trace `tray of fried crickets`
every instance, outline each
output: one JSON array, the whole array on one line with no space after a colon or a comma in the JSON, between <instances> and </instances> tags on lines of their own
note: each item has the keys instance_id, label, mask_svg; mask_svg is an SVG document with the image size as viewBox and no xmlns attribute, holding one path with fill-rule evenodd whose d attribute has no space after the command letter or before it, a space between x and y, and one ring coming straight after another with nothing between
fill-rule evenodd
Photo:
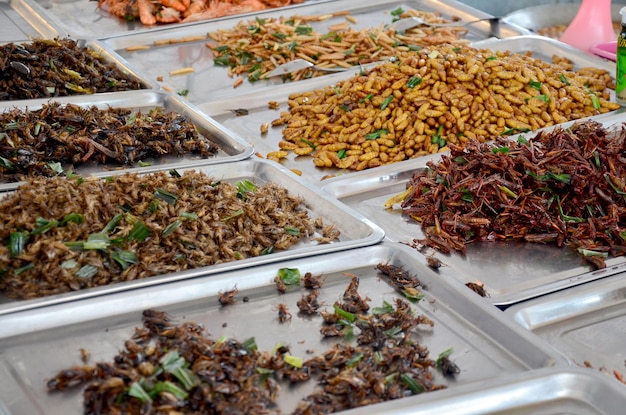
<instances>
[{"instance_id":1,"label":"tray of fried crickets","mask_svg":"<svg viewBox=\"0 0 626 415\"><path fill-rule=\"evenodd\" d=\"M86 175L132 169L136 171L152 167L168 169L237 161L249 158L253 151L249 143L201 112L182 97L157 90L141 90L131 94L120 92L14 102L0 102L0 124L4 140L0 145L0 191L15 189L21 181L29 177L41 176Z\"/></svg>"},{"instance_id":2,"label":"tray of fried crickets","mask_svg":"<svg viewBox=\"0 0 626 415\"><path fill-rule=\"evenodd\" d=\"M536 371L568 368L562 357L529 332L507 320L500 311L468 292L457 281L442 279L405 245L386 242L373 246L265 264L261 266L90 298L2 316L1 399L12 413L72 414L96 408L134 413L146 408L195 406L196 410L230 414L236 408L246 413L327 413L361 406L360 413L391 413L396 408L418 407L423 397L451 397L468 388L480 388L500 379L499 385L523 375L522 385ZM548 399L546 394L518 395L517 402L528 404ZM86 388L78 384L94 376Z\"/></svg>"},{"instance_id":3,"label":"tray of fried crickets","mask_svg":"<svg viewBox=\"0 0 626 415\"><path fill-rule=\"evenodd\" d=\"M468 137L484 141L569 120L616 110L610 79L614 71L609 62L552 39L536 36L520 36L475 42L476 48L447 46L426 48L419 52L419 59L406 58L394 63L385 63L375 68L354 69L346 73L329 75L279 86L262 93L253 93L197 103L199 109L242 136L248 137L259 155L278 160L286 167L301 172L303 177L321 186L328 177L347 176L352 172L447 150L447 142L462 145ZM606 81L607 88L595 95L584 85L593 79ZM458 62L458 72L450 68L445 82L430 72ZM553 62L553 56L561 57L560 65ZM490 86L480 84L481 75ZM577 109L569 106L573 103L581 104ZM533 75L527 72L528 68L535 68ZM476 72L477 61L482 69ZM499 76L510 77L503 81Z\"/></svg>"},{"instance_id":4,"label":"tray of fried crickets","mask_svg":"<svg viewBox=\"0 0 626 415\"><path fill-rule=\"evenodd\" d=\"M279 76L268 77L269 73L278 66L296 59L302 59L334 69L345 69L389 58L399 53L429 45L447 43L462 44L495 36L508 37L527 33L502 23L493 27L485 21L463 27L436 28L424 26L398 31L391 27L394 21L416 15L432 22L472 21L489 15L453 0L441 1L395 1L381 0L365 3L355 0L326 2L321 5L311 1L293 9L268 11L253 16L232 18L179 28L175 31L167 29L111 36L102 41L135 66L149 74L165 88L175 91L185 91L192 102L200 102L252 92L270 91L277 86L327 74L316 70L304 69Z\"/></svg>"},{"instance_id":5,"label":"tray of fried crickets","mask_svg":"<svg viewBox=\"0 0 626 415\"><path fill-rule=\"evenodd\" d=\"M0 314L8 313L164 283L168 281L187 279L293 258L304 257L378 243L384 236L382 230L372 222L334 199L325 197L319 190L277 164L264 160L248 160L168 169L161 166L146 167L139 172L116 171L83 176L74 173L56 177L39 177L26 180L14 190L0 195L1 226L0 266L3 276L1 285Z\"/></svg>"},{"instance_id":6,"label":"tray of fried crickets","mask_svg":"<svg viewBox=\"0 0 626 415\"><path fill-rule=\"evenodd\" d=\"M504 307L538 296L622 272L626 266L623 254L623 215L619 213L624 209L623 160L607 154L622 154L624 142L623 113L618 112L472 146L446 153L403 162L328 180L322 190L371 219L385 230L387 239L413 246L443 278L459 280L497 306ZM576 162L567 158L576 154Z\"/></svg>"},{"instance_id":7,"label":"tray of fried crickets","mask_svg":"<svg viewBox=\"0 0 626 415\"><path fill-rule=\"evenodd\" d=\"M516 323L534 333L549 343L567 357L572 365L592 369L618 381L624 383L625 361L626 355L623 350L624 334L623 328L626 323L626 314L624 310L624 295L626 288L624 281L624 274L620 273L603 279L594 281L514 305L504 312Z\"/></svg>"},{"instance_id":8,"label":"tray of fried crickets","mask_svg":"<svg viewBox=\"0 0 626 415\"><path fill-rule=\"evenodd\" d=\"M148 79L128 65L125 60L102 44L92 40L63 37L38 38L28 41L17 40L0 45L0 50L3 57L3 75L0 81L0 101L17 101L33 99L50 99L67 96L96 95L117 92L124 92L158 88L154 80Z\"/></svg>"}]
</instances>

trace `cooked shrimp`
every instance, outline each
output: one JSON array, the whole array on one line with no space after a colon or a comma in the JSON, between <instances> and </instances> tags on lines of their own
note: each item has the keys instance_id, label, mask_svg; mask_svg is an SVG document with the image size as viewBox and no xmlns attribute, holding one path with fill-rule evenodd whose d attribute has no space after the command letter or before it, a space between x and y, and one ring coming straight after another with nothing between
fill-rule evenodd
<instances>
[{"instance_id":1,"label":"cooked shrimp","mask_svg":"<svg viewBox=\"0 0 626 415\"><path fill-rule=\"evenodd\" d=\"M180 0L160 0L160 3L166 8L170 7L180 12L184 12L187 8L184 3Z\"/></svg>"},{"instance_id":2,"label":"cooked shrimp","mask_svg":"<svg viewBox=\"0 0 626 415\"><path fill-rule=\"evenodd\" d=\"M138 12L141 23L145 25L155 25L157 21L154 15L154 5L148 0L137 0Z\"/></svg>"},{"instance_id":3,"label":"cooked shrimp","mask_svg":"<svg viewBox=\"0 0 626 415\"><path fill-rule=\"evenodd\" d=\"M206 10L206 5L204 1L205 0L192 0L187 10L183 13L183 17L187 17L191 15L201 13L205 10Z\"/></svg>"},{"instance_id":4,"label":"cooked shrimp","mask_svg":"<svg viewBox=\"0 0 626 415\"><path fill-rule=\"evenodd\" d=\"M209 2L207 9L201 13L195 14L185 18L182 22L191 22L226 16L229 15L240 14L268 9L268 6L259 0L244 0L238 3L233 3L222 1Z\"/></svg>"}]
</instances>

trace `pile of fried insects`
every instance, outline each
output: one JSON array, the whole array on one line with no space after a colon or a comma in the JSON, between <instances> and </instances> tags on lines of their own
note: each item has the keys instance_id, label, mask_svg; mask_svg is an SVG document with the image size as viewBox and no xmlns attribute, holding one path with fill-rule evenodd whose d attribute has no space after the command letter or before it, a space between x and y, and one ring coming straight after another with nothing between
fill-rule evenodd
<instances>
[{"instance_id":1,"label":"pile of fried insects","mask_svg":"<svg viewBox=\"0 0 626 415\"><path fill-rule=\"evenodd\" d=\"M595 268L605 268L605 258L624 255L626 247L626 130L622 124L610 129L595 121L583 121L566 128L543 131L528 139L520 135L517 140L500 138L488 143L471 142L465 149L451 144L451 154L443 155L440 161L427 163L428 168L415 171L405 193L387 201L387 208L400 201L403 214L419 222L427 237L414 241L444 252L458 251L465 252L467 244L477 241L508 240L514 239L538 243L547 243L573 248Z\"/></svg>"},{"instance_id":2,"label":"pile of fried insects","mask_svg":"<svg viewBox=\"0 0 626 415\"><path fill-rule=\"evenodd\" d=\"M255 257L289 249L300 241L324 244L338 240L340 232L333 224L324 225L321 217L311 218L303 199L274 182L256 184L246 179L233 183L217 180L201 171L190 170L179 172L173 169L142 175L126 173L104 179L78 176L48 178L44 177L30 178L14 192L0 200L0 240L5 241L0 247L0 292L10 298L29 299L139 279Z\"/></svg>"},{"instance_id":3,"label":"pile of fried insects","mask_svg":"<svg viewBox=\"0 0 626 415\"><path fill-rule=\"evenodd\" d=\"M73 104L48 103L37 110L22 110L17 108L0 114L0 168L0 181L13 182L21 180L26 176L56 176L87 163L95 163L116 166L149 165L150 161L170 155L179 157L192 154L202 158L213 157L219 149L207 138L199 134L191 119L174 111L157 108L144 112L123 108L110 108L100 109L95 106L83 107Z\"/></svg>"},{"instance_id":4,"label":"pile of fried insects","mask_svg":"<svg viewBox=\"0 0 626 415\"><path fill-rule=\"evenodd\" d=\"M100 52L82 45L77 41L67 38L58 38L54 39L36 39L31 42L19 43L11 42L0 46L0 55L3 59L0 63L0 100L17 100L124 91L145 89L140 80L116 64L107 60Z\"/></svg>"},{"instance_id":5,"label":"pile of fried insects","mask_svg":"<svg viewBox=\"0 0 626 415\"><path fill-rule=\"evenodd\" d=\"M84 384L84 413L167 414L180 413L227 414L260 414L281 413L277 403L281 388L315 379L319 385L316 391L303 398L292 413L304 415L331 413L445 388L434 381L432 368L438 368L446 376L453 376L461 371L449 358L452 348L442 352L436 360L429 359L429 349L415 341L413 334L419 326L431 327L434 323L425 316L416 313L407 300L398 297L391 303L384 301L382 306L370 308L367 297L363 298L358 292L359 278L353 275L340 300L335 303L331 312L318 311L317 295L325 278L305 273L304 284L308 291L297 304L302 314L322 316L323 322L320 332L325 337L338 337L342 339L320 354L306 360L290 354L290 346L280 343L271 352L259 351L253 337L242 342L231 338L212 339L203 326L192 322L177 324L164 312L151 309L143 311L143 326L135 329L134 335L124 343L124 349L110 362L77 366L62 371L46 382L49 392L68 390ZM411 293L419 284L419 280L401 268L390 264L379 264L378 269L401 293ZM283 303L277 307L280 323L293 318ZM234 302L235 289L219 295L222 306ZM288 283L292 276L279 274L278 280Z\"/></svg>"}]
</instances>

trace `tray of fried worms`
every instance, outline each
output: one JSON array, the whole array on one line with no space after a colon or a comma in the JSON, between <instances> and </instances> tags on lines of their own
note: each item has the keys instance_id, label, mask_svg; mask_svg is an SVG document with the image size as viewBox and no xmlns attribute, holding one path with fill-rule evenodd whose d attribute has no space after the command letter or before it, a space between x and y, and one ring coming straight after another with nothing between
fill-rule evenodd
<instances>
[{"instance_id":1,"label":"tray of fried worms","mask_svg":"<svg viewBox=\"0 0 626 415\"><path fill-rule=\"evenodd\" d=\"M155 85L132 68L116 54L97 41L57 37L53 39L36 39L26 42L10 42L0 46L0 54L2 58L0 77L0 101L11 101L44 98L49 99L66 96L89 95L146 89L152 89Z\"/></svg>"},{"instance_id":2,"label":"tray of fried worms","mask_svg":"<svg viewBox=\"0 0 626 415\"><path fill-rule=\"evenodd\" d=\"M191 278L296 257L308 256L377 243L385 236L372 222L333 199L323 197L322 193L275 163L249 159L236 162L167 170L155 168L138 173L122 172L106 175L27 178L15 191L2 193L0 202L0 267L0 314L67 301L77 297L94 296L162 283L166 281Z\"/></svg>"},{"instance_id":3,"label":"tray of fried worms","mask_svg":"<svg viewBox=\"0 0 626 415\"><path fill-rule=\"evenodd\" d=\"M621 112L576 122L484 143L473 141L464 147L451 145L450 152L357 173L351 176L329 180L321 189L371 219L385 230L387 239L410 245L422 254L423 260L445 277L457 279L496 305L503 307L565 288L622 272L626 269L625 252L626 164L623 157L626 137Z\"/></svg>"},{"instance_id":4,"label":"tray of fried worms","mask_svg":"<svg viewBox=\"0 0 626 415\"><path fill-rule=\"evenodd\" d=\"M453 280L445 281L419 261L410 247L387 242L372 246L267 264L245 270L235 270L213 276L169 283L76 302L1 316L3 353L0 362L0 397L13 413L77 414L82 413L167 413L173 409L182 413L251 414L325 414L361 407L359 413L388 413L397 405L419 406L421 397L509 376L518 376L535 370L568 367L565 359L526 330L509 321L502 312L474 296ZM539 398L535 395L524 397L530 401Z\"/></svg>"},{"instance_id":5,"label":"tray of fried worms","mask_svg":"<svg viewBox=\"0 0 626 415\"><path fill-rule=\"evenodd\" d=\"M553 40L537 36L521 36L482 42L480 47L447 45L427 47L396 62L387 62L372 68L318 78L274 89L262 94L249 94L197 104L200 109L240 135L249 137L258 154L280 162L315 183L327 178L450 150L448 143L463 146L470 140L489 141L500 135L505 136L616 110L620 107L613 99L614 81L611 74L615 71L607 61Z\"/></svg>"},{"instance_id":6,"label":"tray of fried worms","mask_svg":"<svg viewBox=\"0 0 626 415\"><path fill-rule=\"evenodd\" d=\"M13 103L0 104L0 190L8 190L17 187L18 182L28 177L45 176L89 175L93 173L135 168L158 167L165 169L235 161L247 159L254 150L244 139L237 136L199 111L180 96L154 90L142 90L132 94L115 93L97 96L68 97L64 99L23 101L19 106Z\"/></svg>"},{"instance_id":7,"label":"tray of fried worms","mask_svg":"<svg viewBox=\"0 0 626 415\"><path fill-rule=\"evenodd\" d=\"M505 24L493 28L484 21L465 26L439 27L420 25L406 29L393 26L399 20L418 18L429 23L470 21L490 16L460 3L449 1L374 1L365 3L357 0L346 0L305 6L289 11L261 13L253 17L229 19L181 28L175 32L164 30L117 36L102 40L135 67L147 72L164 87L175 91L186 90L192 102L236 95L247 92L272 90L277 85L299 81L388 59L433 44L463 44L491 36L494 29L500 36L513 36L521 33ZM281 66L298 62L307 66L273 73Z\"/></svg>"},{"instance_id":8,"label":"tray of fried worms","mask_svg":"<svg viewBox=\"0 0 626 415\"><path fill-rule=\"evenodd\" d=\"M514 305L505 311L515 322L544 339L568 358L572 365L596 370L624 384L624 374L626 370L626 354L623 349L624 339L623 327L626 322L625 302L626 282L623 273L612 276Z\"/></svg>"}]
</instances>

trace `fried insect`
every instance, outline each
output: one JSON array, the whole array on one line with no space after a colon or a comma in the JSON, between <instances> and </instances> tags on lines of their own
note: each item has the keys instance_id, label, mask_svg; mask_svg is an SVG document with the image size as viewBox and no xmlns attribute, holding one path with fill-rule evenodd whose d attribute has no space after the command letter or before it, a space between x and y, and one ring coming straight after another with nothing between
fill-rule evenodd
<instances>
[{"instance_id":1,"label":"fried insect","mask_svg":"<svg viewBox=\"0 0 626 415\"><path fill-rule=\"evenodd\" d=\"M87 363L89 362L90 356L91 356L89 351L88 350L84 348L80 348L79 351L80 351L81 361L86 364Z\"/></svg>"},{"instance_id":2,"label":"fried insect","mask_svg":"<svg viewBox=\"0 0 626 415\"><path fill-rule=\"evenodd\" d=\"M344 335L345 334L344 330L344 326L341 324L333 324L329 325L325 325L320 328L320 333L325 337L339 337Z\"/></svg>"},{"instance_id":3,"label":"fried insect","mask_svg":"<svg viewBox=\"0 0 626 415\"><path fill-rule=\"evenodd\" d=\"M439 269L443 264L441 260L434 256L430 255L426 257L427 263L428 266L433 269Z\"/></svg>"},{"instance_id":4,"label":"fried insect","mask_svg":"<svg viewBox=\"0 0 626 415\"><path fill-rule=\"evenodd\" d=\"M342 309L350 313L366 313L370 308L367 302L371 300L368 296L364 298L358 293L359 281L358 275L350 274L345 274L351 278L351 280L343 294L342 298L342 302L337 304Z\"/></svg>"},{"instance_id":5,"label":"fried insect","mask_svg":"<svg viewBox=\"0 0 626 415\"><path fill-rule=\"evenodd\" d=\"M277 305L276 309L278 313L278 320L280 323L284 323L292 319L292 314L288 311L288 307L285 303L281 303Z\"/></svg>"},{"instance_id":6,"label":"fried insect","mask_svg":"<svg viewBox=\"0 0 626 415\"><path fill-rule=\"evenodd\" d=\"M453 376L459 373L460 373L460 368L446 356L440 358L438 363L439 363L440 368L444 376Z\"/></svg>"},{"instance_id":7,"label":"fried insect","mask_svg":"<svg viewBox=\"0 0 626 415\"><path fill-rule=\"evenodd\" d=\"M471 282L464 284L473 291L482 297L489 297L489 295L485 289L483 284L481 283Z\"/></svg>"},{"instance_id":8,"label":"fried insect","mask_svg":"<svg viewBox=\"0 0 626 415\"><path fill-rule=\"evenodd\" d=\"M236 301L235 296L239 291L235 286L233 289L224 292L220 291L219 293L218 300L221 305L227 305L232 304Z\"/></svg>"},{"instance_id":9,"label":"fried insect","mask_svg":"<svg viewBox=\"0 0 626 415\"><path fill-rule=\"evenodd\" d=\"M619 104L611 101L611 92L615 82L608 71L594 68L581 68L573 72L571 62L556 57L549 63L525 54L440 44L398 55L399 61L381 63L371 69L323 88L291 94L288 101L289 108L272 121L272 126L282 126L282 142L292 146L286 149L297 154L307 145L315 150L306 152L316 167L354 170L358 171L437 153L445 153L453 146L463 149L470 141L487 142L498 136L516 136L517 132L534 130L619 109Z\"/></svg>"},{"instance_id":10,"label":"fried insect","mask_svg":"<svg viewBox=\"0 0 626 415\"><path fill-rule=\"evenodd\" d=\"M301 313L308 315L312 315L317 314L319 309L321 305L318 300L319 294L320 294L319 290L313 290L309 293L301 295L303 296L296 303Z\"/></svg>"},{"instance_id":11,"label":"fried insect","mask_svg":"<svg viewBox=\"0 0 626 415\"><path fill-rule=\"evenodd\" d=\"M389 278L389 281L396 289L401 290L409 288L419 288L421 285L421 283L417 277L404 270L402 267L396 266L389 264L379 263L376 268Z\"/></svg>"},{"instance_id":12,"label":"fried insect","mask_svg":"<svg viewBox=\"0 0 626 415\"><path fill-rule=\"evenodd\" d=\"M320 386L314 392L303 399L293 413L303 415L331 413L445 388L434 381L432 369L439 368L447 377L459 372L458 366L441 356L436 362L430 358L428 348L416 342L412 331L422 325L433 326L433 321L415 312L407 301L397 298L392 303L385 303L373 314L363 313L352 323L338 322L322 327L321 332L324 336L346 336L348 325L353 324L361 331L355 342L337 342L324 352L305 361L290 354L290 347L280 343L271 353L258 351L254 338L241 342L234 339L212 340L202 325L191 322L176 325L170 315L158 310L144 310L142 327L136 329L133 338L126 340L123 348L111 362L102 362L92 366L78 366L58 372L47 384L49 393L84 384L83 401L85 413L125 413L131 415L146 413L158 408L180 412L264 415L275 412L282 383L290 384L315 379ZM317 301L318 291L313 290L306 299L308 306ZM355 294L356 283L351 282L347 290L351 296ZM443 357L447 358L453 349L448 349Z\"/></svg>"},{"instance_id":13,"label":"fried insect","mask_svg":"<svg viewBox=\"0 0 626 415\"><path fill-rule=\"evenodd\" d=\"M303 277L304 288L311 289L311 290L323 288L322 287L327 277L323 275L319 275L315 276L311 273L307 271Z\"/></svg>"},{"instance_id":14,"label":"fried insect","mask_svg":"<svg viewBox=\"0 0 626 415\"><path fill-rule=\"evenodd\" d=\"M276 287L279 293L283 294L284 293L287 291L287 286L284 282L282 278L280 276L276 276L274 280L276 285Z\"/></svg>"},{"instance_id":15,"label":"fried insect","mask_svg":"<svg viewBox=\"0 0 626 415\"><path fill-rule=\"evenodd\" d=\"M237 108L239 109L230 109L229 111L233 112L236 116L245 116L249 114L249 112L247 109L241 108Z\"/></svg>"}]
</instances>

